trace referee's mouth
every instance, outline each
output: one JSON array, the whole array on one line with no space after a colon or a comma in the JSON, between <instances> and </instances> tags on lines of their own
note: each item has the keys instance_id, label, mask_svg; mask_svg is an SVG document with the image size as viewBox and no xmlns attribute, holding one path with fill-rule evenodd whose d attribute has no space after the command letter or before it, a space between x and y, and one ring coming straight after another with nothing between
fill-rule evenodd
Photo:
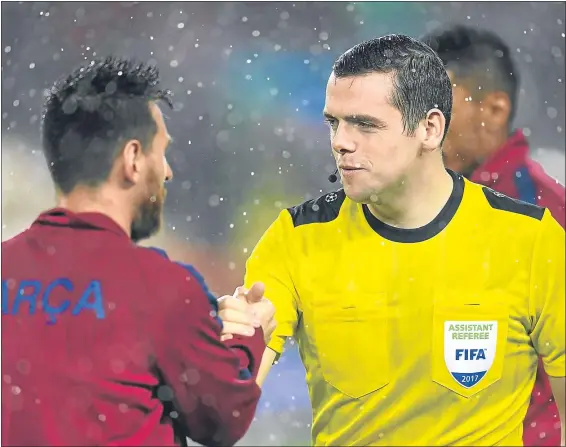
<instances>
[{"instance_id":1,"label":"referee's mouth","mask_svg":"<svg viewBox=\"0 0 566 447\"><path fill-rule=\"evenodd\" d=\"M350 171L363 170L363 169L359 163L355 163L357 164L339 164L338 167L341 170L346 171Z\"/></svg>"},{"instance_id":2,"label":"referee's mouth","mask_svg":"<svg viewBox=\"0 0 566 447\"><path fill-rule=\"evenodd\" d=\"M342 172L353 172L366 170L359 165L360 164L356 164L354 165L340 165L338 166L339 168Z\"/></svg>"},{"instance_id":3,"label":"referee's mouth","mask_svg":"<svg viewBox=\"0 0 566 447\"><path fill-rule=\"evenodd\" d=\"M352 178L358 175L362 172L366 170L365 169L358 166L352 165L340 165L339 167L341 175L342 178L347 179Z\"/></svg>"}]
</instances>

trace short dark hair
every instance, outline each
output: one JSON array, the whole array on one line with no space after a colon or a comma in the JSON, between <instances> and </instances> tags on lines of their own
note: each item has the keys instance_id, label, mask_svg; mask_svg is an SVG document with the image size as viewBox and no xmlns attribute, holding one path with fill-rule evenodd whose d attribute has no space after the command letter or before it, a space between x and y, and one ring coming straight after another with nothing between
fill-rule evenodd
<instances>
[{"instance_id":1,"label":"short dark hair","mask_svg":"<svg viewBox=\"0 0 566 447\"><path fill-rule=\"evenodd\" d=\"M454 72L454 76L461 80L471 79L482 88L482 92L501 91L507 94L511 103L510 123L512 121L516 108L517 91L519 82L519 77L508 46L497 34L489 31L459 24L449 26L441 27L422 37L422 41L428 44L439 56L447 68Z\"/></svg>"},{"instance_id":2,"label":"short dark hair","mask_svg":"<svg viewBox=\"0 0 566 447\"><path fill-rule=\"evenodd\" d=\"M42 118L42 131L43 149L53 181L61 192L68 193L80 184L95 187L106 181L123 143L131 139L139 139L145 151L149 146L157 130L149 105L150 101L164 100L171 107L170 93L159 89L159 73L157 68L127 59L109 57L80 67L56 82L47 95Z\"/></svg>"},{"instance_id":3,"label":"short dark hair","mask_svg":"<svg viewBox=\"0 0 566 447\"><path fill-rule=\"evenodd\" d=\"M448 76L441 60L428 46L421 42L408 36L392 34L363 42L355 46L340 56L333 65L333 72L337 78L361 75L372 73L392 73L394 77L394 87L390 99L391 104L401 112L405 132L410 135L414 133L418 125L432 108L438 108L443 114L446 121L444 137L448 130L451 118L452 100L452 87Z\"/></svg>"}]
</instances>

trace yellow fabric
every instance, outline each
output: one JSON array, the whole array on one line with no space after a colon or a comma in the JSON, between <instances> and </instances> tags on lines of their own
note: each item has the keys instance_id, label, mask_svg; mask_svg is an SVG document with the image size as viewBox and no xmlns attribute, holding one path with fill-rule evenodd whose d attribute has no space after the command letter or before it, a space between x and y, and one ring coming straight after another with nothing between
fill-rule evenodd
<instances>
[{"instance_id":1,"label":"yellow fabric","mask_svg":"<svg viewBox=\"0 0 566 447\"><path fill-rule=\"evenodd\" d=\"M246 285L262 280L266 285L266 296L275 303L278 326L269 347L281 354L287 336L295 336L304 365L313 409L312 444L318 445L522 445L522 425L535 379L538 352L543 357L546 370L552 376L565 376L564 232L546 209L541 219L493 208L480 187L466 180L462 201L448 225L434 237L420 242L391 242L371 228L361 206L345 198L334 221L294 226L290 211L283 211L258 243L247 263ZM495 349L492 365L477 384L467 387L450 375L444 351L451 342L453 347L474 347ZM478 356L479 350L470 349L458 355ZM478 374L466 374L462 380L477 380ZM445 354L452 359L454 350Z\"/></svg>"}]
</instances>

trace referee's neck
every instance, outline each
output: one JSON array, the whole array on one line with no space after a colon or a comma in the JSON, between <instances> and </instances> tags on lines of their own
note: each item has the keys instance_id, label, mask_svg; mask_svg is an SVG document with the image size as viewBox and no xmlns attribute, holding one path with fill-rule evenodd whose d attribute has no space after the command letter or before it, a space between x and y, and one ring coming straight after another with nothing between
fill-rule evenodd
<instances>
[{"instance_id":1,"label":"referee's neck","mask_svg":"<svg viewBox=\"0 0 566 447\"><path fill-rule=\"evenodd\" d=\"M432 166L428 169L420 169L410 173L394 187L390 188L378 196L376 201L368 204L368 208L375 217L384 223L391 226L406 229L412 229L419 228L431 222L440 212L450 198L454 187L454 183L451 176L445 169L441 162L436 166Z\"/></svg>"}]
</instances>

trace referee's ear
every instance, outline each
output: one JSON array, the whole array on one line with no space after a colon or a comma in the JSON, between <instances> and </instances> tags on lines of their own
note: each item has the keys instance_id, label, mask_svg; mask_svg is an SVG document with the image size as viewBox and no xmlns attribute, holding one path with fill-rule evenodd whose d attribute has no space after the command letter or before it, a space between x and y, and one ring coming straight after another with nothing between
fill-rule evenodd
<instances>
[{"instance_id":1,"label":"referee's ear","mask_svg":"<svg viewBox=\"0 0 566 447\"><path fill-rule=\"evenodd\" d=\"M422 141L422 146L423 154L426 153L432 152L440 148L444 135L446 121L442 112L438 109L435 108L428 111L427 115L421 123L423 140Z\"/></svg>"}]
</instances>

